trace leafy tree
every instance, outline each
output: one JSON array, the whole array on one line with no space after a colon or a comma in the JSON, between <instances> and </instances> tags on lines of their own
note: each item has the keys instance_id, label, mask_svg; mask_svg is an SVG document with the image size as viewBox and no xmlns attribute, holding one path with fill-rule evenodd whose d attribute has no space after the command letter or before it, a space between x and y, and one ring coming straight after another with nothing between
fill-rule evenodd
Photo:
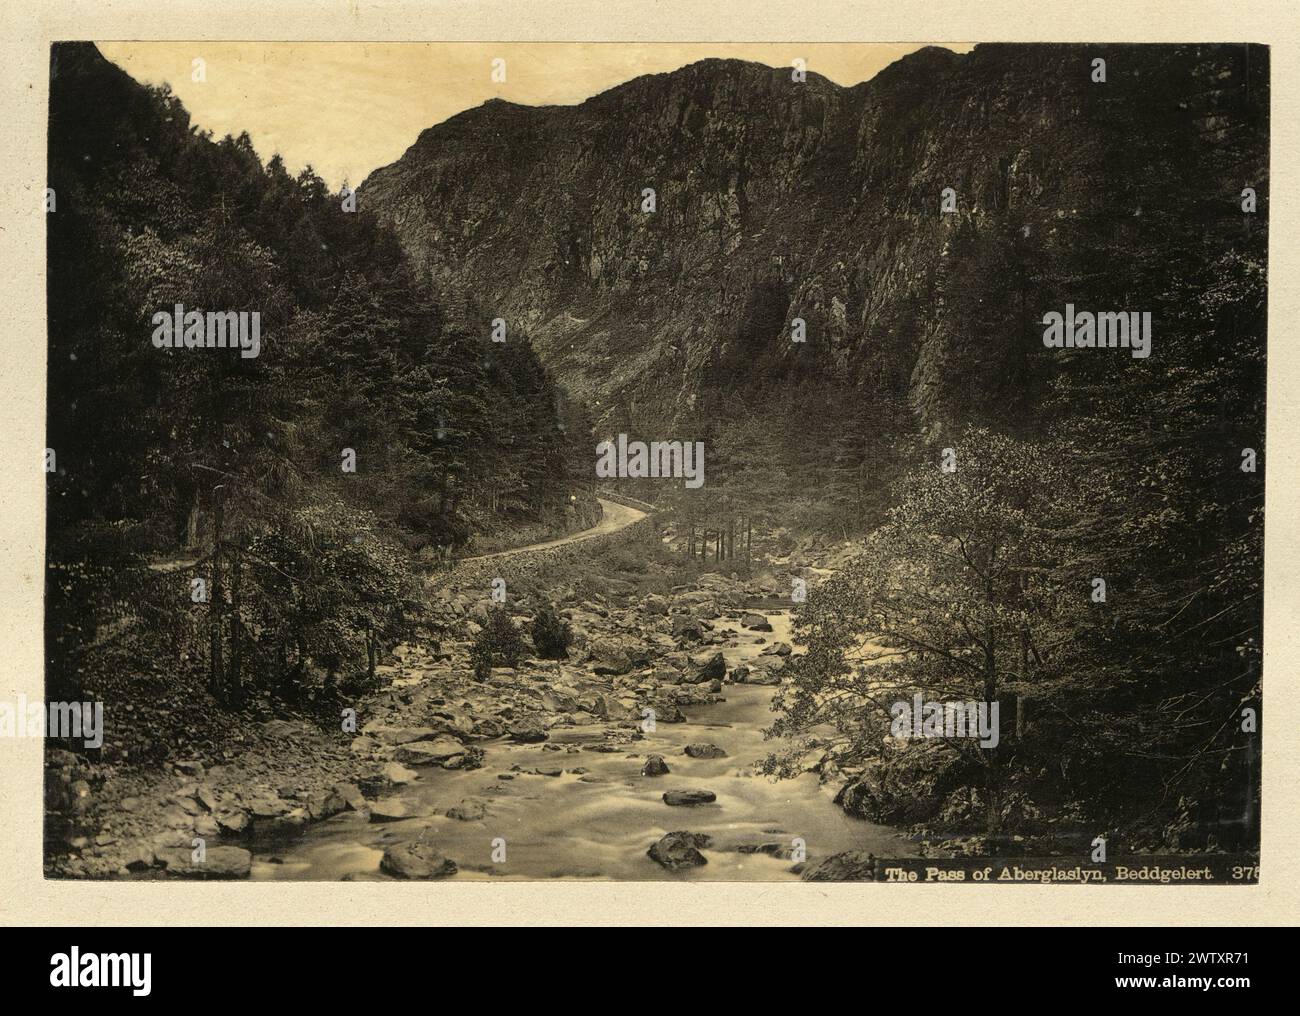
<instances>
[{"instance_id":1,"label":"leafy tree","mask_svg":"<svg viewBox=\"0 0 1300 1016\"><path fill-rule=\"evenodd\" d=\"M1000 828L1005 795L1023 761L1022 749L1008 729L1008 707L1013 722L1019 695L1046 709L1077 679L1073 664L1087 628L1088 590L1072 567L1072 540L1081 500L1076 481L1045 450L977 429L966 432L956 447L956 472L942 472L937 462L908 476L903 500L871 536L862 555L812 593L796 615L795 634L809 652L791 660L792 683L779 702L782 714L772 733L797 734L831 722L853 758L879 758L886 749L893 704L920 694L928 701L999 704L1000 743L987 748L974 738L944 738L952 762L960 762L984 797L987 829Z\"/></svg>"}]
</instances>

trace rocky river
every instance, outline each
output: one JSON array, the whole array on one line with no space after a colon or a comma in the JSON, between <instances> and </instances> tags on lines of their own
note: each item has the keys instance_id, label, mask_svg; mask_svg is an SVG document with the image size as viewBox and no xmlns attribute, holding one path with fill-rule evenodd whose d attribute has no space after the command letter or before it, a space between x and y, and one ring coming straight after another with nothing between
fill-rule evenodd
<instances>
[{"instance_id":1,"label":"rocky river","mask_svg":"<svg viewBox=\"0 0 1300 1016\"><path fill-rule=\"evenodd\" d=\"M814 772L780 782L755 772L754 763L775 747L761 732L771 720L772 685L727 684L716 700L683 707L684 722L658 722L635 739L612 749L604 722L552 728L543 743L518 743L507 736L485 743L479 769L425 767L393 794L308 827L301 835L253 852L253 879L368 879L389 877L381 868L387 848L421 842L456 864L458 878L797 880L805 852L810 861L850 850L888 856L911 852L895 831L845 816ZM753 663L766 648L789 645L789 616L777 611L767 615L772 633L746 632L737 619L716 622L730 644L720 648L730 674ZM666 866L648 856L647 849L674 831L690 832L704 862ZM661 757L668 773L648 776L652 756ZM719 757L691 757L712 754L695 746L712 746L725 753Z\"/></svg>"}]
</instances>

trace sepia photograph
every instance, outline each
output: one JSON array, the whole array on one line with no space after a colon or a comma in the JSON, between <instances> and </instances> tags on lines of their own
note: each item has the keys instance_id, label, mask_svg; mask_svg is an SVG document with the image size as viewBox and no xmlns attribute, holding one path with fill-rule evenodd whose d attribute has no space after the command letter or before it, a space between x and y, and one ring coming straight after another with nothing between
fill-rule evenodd
<instances>
[{"instance_id":1,"label":"sepia photograph","mask_svg":"<svg viewBox=\"0 0 1300 1016\"><path fill-rule=\"evenodd\" d=\"M44 737L44 875L53 880L518 880L908 882L1125 885L1250 884L1259 881L1271 50L1244 43L464 43L67 40L50 45L46 213L45 701L0 705L11 735Z\"/></svg>"}]
</instances>

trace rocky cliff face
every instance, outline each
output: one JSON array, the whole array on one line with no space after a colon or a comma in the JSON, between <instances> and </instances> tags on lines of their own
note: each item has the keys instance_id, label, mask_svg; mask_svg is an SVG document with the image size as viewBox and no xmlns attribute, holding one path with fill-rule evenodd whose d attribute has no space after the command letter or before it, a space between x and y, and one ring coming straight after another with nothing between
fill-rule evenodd
<instances>
[{"instance_id":1,"label":"rocky cliff face","mask_svg":"<svg viewBox=\"0 0 1300 1016\"><path fill-rule=\"evenodd\" d=\"M933 435L960 421L989 415L991 401L1021 414L1060 368L1043 356L1039 323L1050 299L1101 299L1125 273L1158 287L1156 246L1177 242L1172 223L1194 219L1212 197L1222 217L1236 212L1231 196L1167 187L1175 171L1185 180L1211 177L1210 155L1225 143L1241 103L1267 117L1267 52L1257 47L1125 47L982 45L966 56L926 47L862 84L843 88L814 74L796 83L787 69L711 59L665 74L638 78L573 107L530 108L494 100L425 131L397 163L378 170L360 187L361 203L395 226L409 252L443 291L469 294L483 323L498 316L531 336L544 360L605 424L667 427L764 380L834 378L905 397L922 429ZM1145 258L1144 266L1105 264L1101 243ZM807 342L790 341L794 318L807 322ZM953 188L956 212L941 213L943 188ZM1096 57L1107 60L1107 82L1092 81ZM645 188L655 189L655 211L642 211Z\"/></svg>"}]
</instances>

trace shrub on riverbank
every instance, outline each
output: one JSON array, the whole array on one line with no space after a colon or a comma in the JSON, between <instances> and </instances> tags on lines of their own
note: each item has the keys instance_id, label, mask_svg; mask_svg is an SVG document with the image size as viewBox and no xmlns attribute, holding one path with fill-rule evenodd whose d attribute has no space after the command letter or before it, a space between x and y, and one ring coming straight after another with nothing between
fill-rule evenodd
<instances>
[{"instance_id":1,"label":"shrub on riverbank","mask_svg":"<svg viewBox=\"0 0 1300 1016\"><path fill-rule=\"evenodd\" d=\"M515 667L527 654L527 647L520 629L512 620L505 606L499 605L490 609L480 631L476 636L470 651L470 659L476 677L481 681L487 679L493 666Z\"/></svg>"},{"instance_id":2,"label":"shrub on riverbank","mask_svg":"<svg viewBox=\"0 0 1300 1016\"><path fill-rule=\"evenodd\" d=\"M570 625L561 618L552 606L548 605L538 610L531 624L531 635L537 655L545 659L567 659L569 648L572 642L572 631Z\"/></svg>"}]
</instances>

